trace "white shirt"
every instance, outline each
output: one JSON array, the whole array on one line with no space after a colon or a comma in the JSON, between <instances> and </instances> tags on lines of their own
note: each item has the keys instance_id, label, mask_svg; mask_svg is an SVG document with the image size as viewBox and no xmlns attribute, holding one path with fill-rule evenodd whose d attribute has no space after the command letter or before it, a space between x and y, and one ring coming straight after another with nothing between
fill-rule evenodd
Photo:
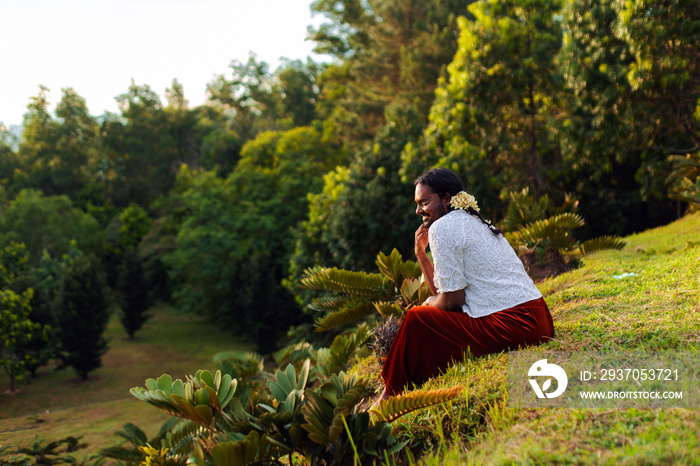
<instances>
[{"instance_id":1,"label":"white shirt","mask_svg":"<svg viewBox=\"0 0 700 466\"><path fill-rule=\"evenodd\" d=\"M429 228L429 242L434 264L434 281L439 293L461 290L465 290L465 303L462 310L473 317L482 317L542 297L540 292L527 274L522 263L506 239L501 235L496 236L480 219L462 210L453 210L437 220Z\"/></svg>"}]
</instances>

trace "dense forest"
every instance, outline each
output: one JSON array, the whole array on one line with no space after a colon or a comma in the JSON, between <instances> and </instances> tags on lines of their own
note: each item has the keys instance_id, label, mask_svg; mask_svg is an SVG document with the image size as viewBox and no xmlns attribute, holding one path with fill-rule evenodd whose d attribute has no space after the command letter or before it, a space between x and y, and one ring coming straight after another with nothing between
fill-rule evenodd
<instances>
[{"instance_id":1,"label":"dense forest","mask_svg":"<svg viewBox=\"0 0 700 466\"><path fill-rule=\"evenodd\" d=\"M90 115L83 97L66 87L53 113L44 87L29 101L20 139L0 127L0 329L3 365L12 378L58 359L84 377L98 366L107 344L101 337L112 303L118 303L126 332L133 337L148 316L147 309L156 299L210 318L237 335L248 335L263 354L289 341L309 339L309 296L297 285L305 269L317 265L374 271L376 254L397 249L407 258L413 254L413 234L419 223L413 207L413 179L429 168L442 165L458 172L488 218L502 223L513 199L527 197L534 206L575 204L587 224L576 232L583 239L604 235L622 235L670 222L698 204L700 190L700 8L689 0L608 1L594 0L483 0L475 3L453 0L315 0L311 8L327 21L309 32L318 52L333 57L329 63L286 61L274 70L253 55L246 62L232 61L229 70L209 83L206 104L191 108L177 79L162 98L146 84L134 83L119 97L119 114Z\"/></svg>"}]
</instances>

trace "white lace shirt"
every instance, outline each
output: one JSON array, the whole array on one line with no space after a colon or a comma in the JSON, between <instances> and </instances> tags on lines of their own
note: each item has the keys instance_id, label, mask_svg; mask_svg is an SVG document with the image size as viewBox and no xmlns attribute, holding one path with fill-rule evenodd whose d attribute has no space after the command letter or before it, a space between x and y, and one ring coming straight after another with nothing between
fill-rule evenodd
<instances>
[{"instance_id":1,"label":"white lace shirt","mask_svg":"<svg viewBox=\"0 0 700 466\"><path fill-rule=\"evenodd\" d=\"M512 248L502 235L495 236L481 220L462 210L454 210L435 221L429 228L429 242L434 264L434 283L440 293L462 290L466 291L463 311L474 317L482 317L542 297L540 292L527 274L521 262Z\"/></svg>"}]
</instances>

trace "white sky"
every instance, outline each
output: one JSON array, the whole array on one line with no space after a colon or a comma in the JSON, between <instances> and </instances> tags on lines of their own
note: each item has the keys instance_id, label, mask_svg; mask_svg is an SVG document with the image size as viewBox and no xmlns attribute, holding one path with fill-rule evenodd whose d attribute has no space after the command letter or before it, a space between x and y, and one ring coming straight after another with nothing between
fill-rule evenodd
<instances>
[{"instance_id":1,"label":"white sky","mask_svg":"<svg viewBox=\"0 0 700 466\"><path fill-rule=\"evenodd\" d=\"M313 42L306 40L308 26L326 21L321 15L311 16L310 5L312 0L0 0L0 122L8 126L21 124L30 97L38 94L40 84L49 88L52 105L60 99L62 87L71 87L85 99L92 115L101 115L106 111L119 112L114 97L127 91L132 79L138 84L147 84L164 99L164 92L175 77L182 85L191 107L204 103L206 86L215 75L226 73L231 60L246 61L251 51L275 70L281 58L327 60L312 53Z\"/></svg>"}]
</instances>

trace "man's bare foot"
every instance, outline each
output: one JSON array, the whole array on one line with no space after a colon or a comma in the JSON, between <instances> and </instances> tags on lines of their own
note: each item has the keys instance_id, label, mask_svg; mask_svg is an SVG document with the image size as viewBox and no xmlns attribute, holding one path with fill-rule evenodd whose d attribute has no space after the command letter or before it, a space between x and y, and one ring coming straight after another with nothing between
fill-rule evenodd
<instances>
[{"instance_id":1,"label":"man's bare foot","mask_svg":"<svg viewBox=\"0 0 700 466\"><path fill-rule=\"evenodd\" d=\"M389 398L389 396L386 391L385 387L382 392L371 406L370 409L375 409L382 400Z\"/></svg>"}]
</instances>

